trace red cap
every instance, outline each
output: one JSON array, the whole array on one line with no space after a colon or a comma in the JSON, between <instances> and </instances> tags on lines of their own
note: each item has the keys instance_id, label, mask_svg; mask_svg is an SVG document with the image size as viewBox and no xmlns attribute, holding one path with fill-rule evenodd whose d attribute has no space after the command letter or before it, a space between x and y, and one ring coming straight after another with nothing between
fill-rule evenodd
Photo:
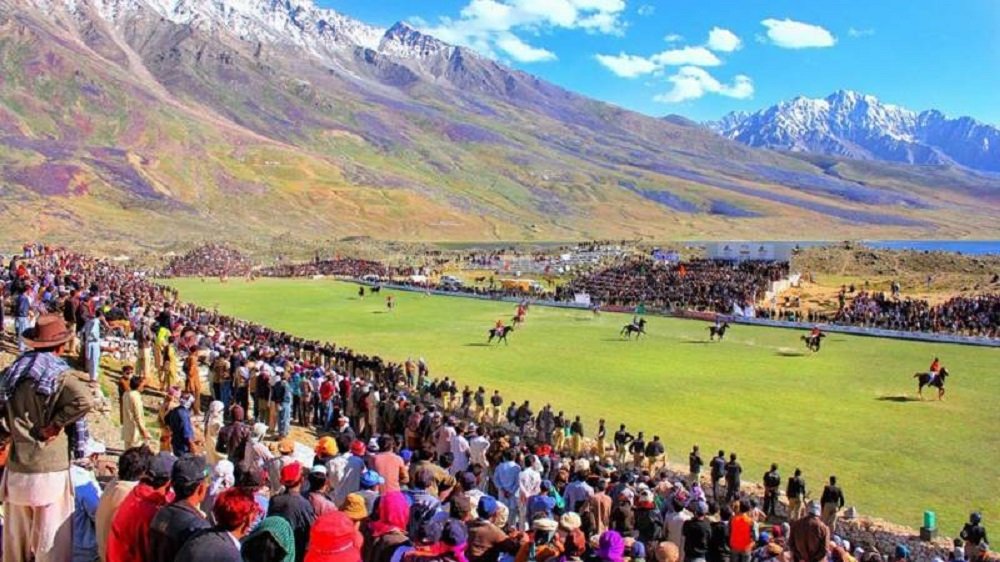
<instances>
[{"instance_id":1,"label":"red cap","mask_svg":"<svg viewBox=\"0 0 1000 562\"><path fill-rule=\"evenodd\" d=\"M361 562L360 546L363 541L352 520L343 513L338 511L333 511L325 514L316 519L311 529L308 548L303 562Z\"/></svg>"},{"instance_id":2,"label":"red cap","mask_svg":"<svg viewBox=\"0 0 1000 562\"><path fill-rule=\"evenodd\" d=\"M286 486L293 486L298 484L301 482L303 469L302 465L297 461L284 466L281 470L280 477L281 483Z\"/></svg>"},{"instance_id":3,"label":"red cap","mask_svg":"<svg viewBox=\"0 0 1000 562\"><path fill-rule=\"evenodd\" d=\"M351 453L358 456L363 456L366 452L366 445L361 440L356 440L351 443L350 450Z\"/></svg>"}]
</instances>

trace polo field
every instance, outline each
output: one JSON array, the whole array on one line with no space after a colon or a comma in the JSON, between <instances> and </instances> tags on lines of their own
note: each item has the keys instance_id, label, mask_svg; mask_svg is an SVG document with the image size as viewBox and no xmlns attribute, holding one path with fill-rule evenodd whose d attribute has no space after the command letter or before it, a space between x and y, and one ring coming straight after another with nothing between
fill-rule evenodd
<instances>
[{"instance_id":1,"label":"polo field","mask_svg":"<svg viewBox=\"0 0 1000 562\"><path fill-rule=\"evenodd\" d=\"M506 403L530 400L536 413L546 402L570 416L582 415L586 437L593 437L599 417L606 419L609 436L622 424L665 441L670 462L682 469L693 444L698 444L706 461L720 449L738 454L744 469L743 482L759 482L772 461L778 463L784 481L801 467L812 499L817 499L828 476L836 474L849 504L862 513L917 528L924 510L936 511L942 533L956 535L970 509L980 509L987 519L1000 515L1000 436L1000 353L998 349L829 334L818 354L807 351L800 338L804 331L732 324L723 341L710 342L707 322L648 316L644 336L627 340L619 334L632 316L534 305L504 343L487 344L488 332L500 318L508 325L517 305L511 303L383 289L380 294L359 297L357 284L324 279L202 280L187 278L166 281L179 291L180 299L309 339L328 341L395 363L425 357L432 378L451 377L462 387L499 389ZM943 402L930 391L919 401L915 373L925 370L935 356L951 372ZM390 294L396 302L390 311L385 302Z\"/></svg>"}]
</instances>

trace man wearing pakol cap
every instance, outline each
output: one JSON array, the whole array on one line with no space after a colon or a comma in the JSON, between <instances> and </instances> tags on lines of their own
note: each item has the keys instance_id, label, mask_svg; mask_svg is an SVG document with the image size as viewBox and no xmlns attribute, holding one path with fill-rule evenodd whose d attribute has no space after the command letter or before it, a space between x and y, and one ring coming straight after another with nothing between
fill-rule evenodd
<instances>
[{"instance_id":1,"label":"man wearing pakol cap","mask_svg":"<svg viewBox=\"0 0 1000 562\"><path fill-rule=\"evenodd\" d=\"M208 490L209 470L204 457L192 456L180 457L175 463L171 472L171 483L175 496L173 502L160 508L151 522L149 531L152 556L148 562L172 562L185 541L199 531L210 526L200 508Z\"/></svg>"},{"instance_id":2,"label":"man wearing pakol cap","mask_svg":"<svg viewBox=\"0 0 1000 562\"><path fill-rule=\"evenodd\" d=\"M0 433L12 436L8 459L0 489L0 498L6 513L3 531L3 560L9 562L47 562L51 560L62 562L70 558L72 546L71 519L74 508L72 485L70 474L69 438L64 428L73 430L79 440L87 434L84 418L94 405L93 392L84 374L72 370L59 356L73 335L60 316L42 315L34 327L23 331L22 342L27 348L0 376Z\"/></svg>"},{"instance_id":3,"label":"man wearing pakol cap","mask_svg":"<svg viewBox=\"0 0 1000 562\"><path fill-rule=\"evenodd\" d=\"M543 562L550 559L554 559L562 554L562 547L557 538L558 523L554 519L544 518L534 520L531 524L531 528L515 557L515 562L526 562L530 561Z\"/></svg>"},{"instance_id":4,"label":"man wearing pakol cap","mask_svg":"<svg viewBox=\"0 0 1000 562\"><path fill-rule=\"evenodd\" d=\"M276 516L281 517L288 521L292 527L295 538L296 561L301 562L304 557L311 527L315 519L315 513L308 500L301 495L301 486L304 476L304 468L299 462L293 462L281 468L280 479L284 491L270 499L267 517Z\"/></svg>"},{"instance_id":5,"label":"man wearing pakol cap","mask_svg":"<svg viewBox=\"0 0 1000 562\"><path fill-rule=\"evenodd\" d=\"M816 501L808 503L806 515L792 523L788 539L788 548L792 554L792 562L818 562L826 560L827 548L831 535L830 530L820 517L821 507Z\"/></svg>"}]
</instances>

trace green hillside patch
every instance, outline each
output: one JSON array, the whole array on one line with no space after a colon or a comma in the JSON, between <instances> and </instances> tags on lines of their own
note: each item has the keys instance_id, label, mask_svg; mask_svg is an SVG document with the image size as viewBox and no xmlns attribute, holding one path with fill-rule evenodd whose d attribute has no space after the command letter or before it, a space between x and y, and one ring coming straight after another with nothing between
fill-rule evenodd
<instances>
[{"instance_id":1,"label":"green hillside patch","mask_svg":"<svg viewBox=\"0 0 1000 562\"><path fill-rule=\"evenodd\" d=\"M183 299L309 338L329 340L396 361L424 356L434 377L455 376L461 384L499 388L508 401L530 399L537 409L545 403L584 417L588 437L594 433L598 418L606 418L611 428L624 421L632 429L662 436L672 462L683 463L692 444L698 443L704 453L736 451L743 460L745 481L758 481L771 462L778 462L785 477L801 466L815 499L828 475L838 474L849 503L864 512L916 528L925 509L937 510L942 533L956 535L969 510L982 509L987 520L1000 516L1000 476L995 467L1000 465L1000 352L996 349L909 342L831 334L818 355L800 355L799 331L734 326L723 343L707 343L706 323L653 317L648 320L649 337L640 342L620 340L618 333L628 316L539 307L531 308L526 325L512 334L509 346L485 346L487 329L499 318L510 319L513 304L395 292L399 307L390 313L385 310L384 296L358 299L356 285L325 280L275 280L212 282L187 279L172 281ZM947 401L917 401L913 372L926 368L935 355L951 370Z\"/></svg>"}]
</instances>

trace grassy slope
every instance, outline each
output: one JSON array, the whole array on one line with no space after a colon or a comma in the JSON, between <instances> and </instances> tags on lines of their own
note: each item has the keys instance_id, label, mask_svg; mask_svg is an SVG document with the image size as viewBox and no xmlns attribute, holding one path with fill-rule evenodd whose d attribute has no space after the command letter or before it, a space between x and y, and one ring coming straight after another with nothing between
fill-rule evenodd
<instances>
[{"instance_id":1,"label":"grassy slope","mask_svg":"<svg viewBox=\"0 0 1000 562\"><path fill-rule=\"evenodd\" d=\"M599 416L662 435L672 460L683 462L691 443L699 443L705 452L737 450L743 460L747 479L757 479L771 461L779 462L787 476L795 466L802 467L815 495L828 474L838 473L850 502L865 512L917 527L922 509L936 509L944 532L956 534L969 508L984 509L987 518L1000 516L1000 480L994 467L1000 462L1000 441L997 437L1000 354L997 350L832 335L821 355L788 358L777 353L780 347L798 348L797 332L736 326L724 344L704 344L704 323L658 318L649 319L650 339L639 343L621 342L616 334L627 317L606 314L595 320L589 313L537 307L531 311L526 328L513 334L510 347L483 347L485 330L499 317L510 317L513 305L399 292L399 308L389 315L381 298L357 299L355 286L327 281L262 280L252 284L177 280L182 298L305 336L328 339L398 361L422 355L427 358L435 376L454 375L463 383L499 388L508 400L528 398L536 405L548 401L570 413L580 412L592 433ZM886 397L915 396L912 372L925 367L937 354L955 375L951 382L949 399L943 403L879 400Z\"/></svg>"}]
</instances>

